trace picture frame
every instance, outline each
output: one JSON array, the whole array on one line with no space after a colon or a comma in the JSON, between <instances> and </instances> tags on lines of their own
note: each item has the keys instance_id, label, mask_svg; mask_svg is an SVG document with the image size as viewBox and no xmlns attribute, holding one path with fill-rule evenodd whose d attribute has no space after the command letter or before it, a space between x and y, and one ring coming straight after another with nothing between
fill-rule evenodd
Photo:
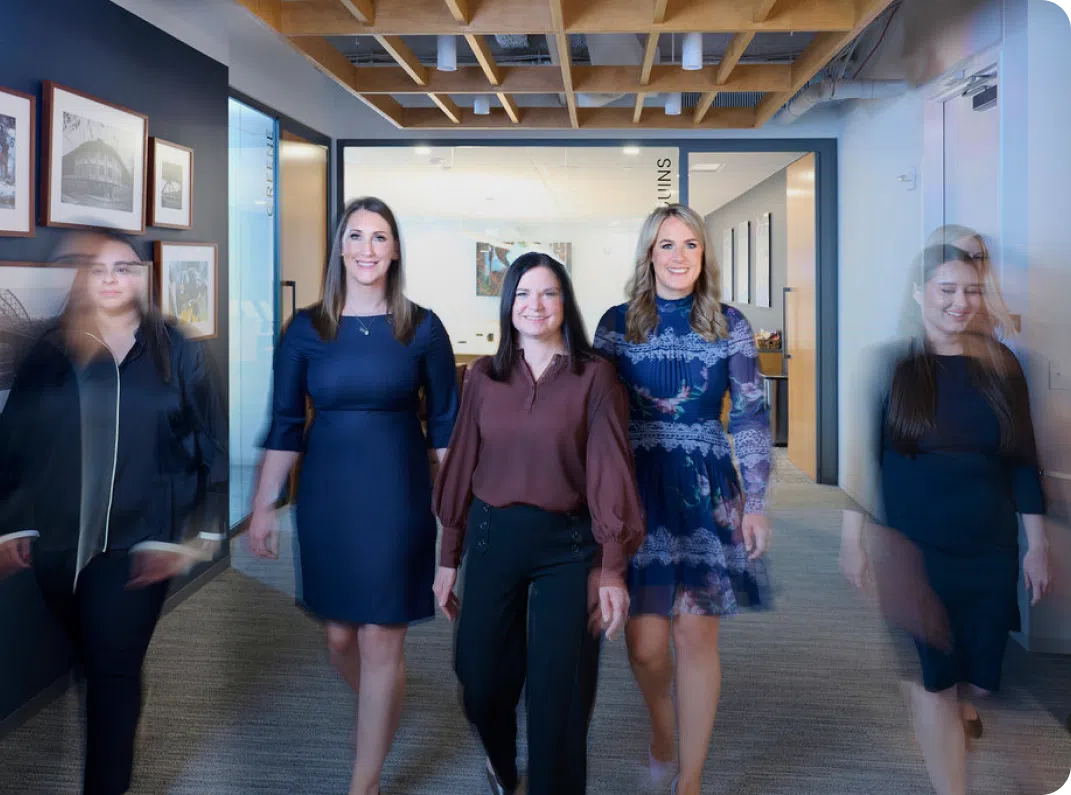
<instances>
[{"instance_id":1,"label":"picture frame","mask_svg":"<svg viewBox=\"0 0 1071 795\"><path fill-rule=\"evenodd\" d=\"M4 308L4 321L0 339L0 365L0 411L5 403L15 377L19 363L31 345L63 311L76 274L76 268L48 263L21 261L0 261L0 300Z\"/></svg>"},{"instance_id":2,"label":"picture frame","mask_svg":"<svg viewBox=\"0 0 1071 795\"><path fill-rule=\"evenodd\" d=\"M735 266L733 241L734 235L733 227L729 227L723 231L722 247L723 246L721 266L721 295L723 301L730 302L734 300L734 270Z\"/></svg>"},{"instance_id":3,"label":"picture frame","mask_svg":"<svg viewBox=\"0 0 1071 795\"><path fill-rule=\"evenodd\" d=\"M750 300L750 221L744 221L737 226L735 236L735 297L737 303L748 304Z\"/></svg>"},{"instance_id":4,"label":"picture frame","mask_svg":"<svg viewBox=\"0 0 1071 795\"><path fill-rule=\"evenodd\" d=\"M178 322L191 339L208 339L218 336L218 245L214 243L198 242L155 241L153 265L155 280L157 305L162 313Z\"/></svg>"},{"instance_id":5,"label":"picture frame","mask_svg":"<svg viewBox=\"0 0 1071 795\"><path fill-rule=\"evenodd\" d=\"M43 81L42 120L43 165L41 171L41 223L46 226L78 229L107 228L140 235L145 231L145 194L148 146L148 119L146 115L49 81Z\"/></svg>"},{"instance_id":6,"label":"picture frame","mask_svg":"<svg viewBox=\"0 0 1071 795\"><path fill-rule=\"evenodd\" d=\"M0 87L0 236L21 237L34 237L36 233L35 183L36 179L36 97L10 89Z\"/></svg>"},{"instance_id":7,"label":"picture frame","mask_svg":"<svg viewBox=\"0 0 1071 795\"><path fill-rule=\"evenodd\" d=\"M771 267L771 250L772 246L771 231L771 212L765 212L759 218L756 224L755 239L755 305L759 307L771 308L772 304Z\"/></svg>"},{"instance_id":8,"label":"picture frame","mask_svg":"<svg viewBox=\"0 0 1071 795\"><path fill-rule=\"evenodd\" d=\"M149 226L183 230L193 229L193 199L194 153L191 148L155 137L149 137L148 172L149 195L147 201Z\"/></svg>"}]
</instances>

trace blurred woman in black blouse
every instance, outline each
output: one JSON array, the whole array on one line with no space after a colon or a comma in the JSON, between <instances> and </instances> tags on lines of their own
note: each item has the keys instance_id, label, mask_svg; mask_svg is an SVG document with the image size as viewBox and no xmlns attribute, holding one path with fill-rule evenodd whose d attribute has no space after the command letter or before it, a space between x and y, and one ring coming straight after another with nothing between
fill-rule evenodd
<instances>
[{"instance_id":1,"label":"blurred woman in black blouse","mask_svg":"<svg viewBox=\"0 0 1071 795\"><path fill-rule=\"evenodd\" d=\"M0 577L31 567L48 608L64 628L83 667L86 681L86 755L83 791L88 795L116 795L130 788L136 729L142 702L141 668L166 596L169 580L199 561L211 560L220 547L227 467L220 406L202 350L156 312L148 299L148 268L127 240L111 233L95 232L67 237L54 262L78 268L66 309L25 354L0 418Z\"/></svg>"},{"instance_id":2,"label":"blurred woman in black blouse","mask_svg":"<svg viewBox=\"0 0 1071 795\"><path fill-rule=\"evenodd\" d=\"M914 640L908 686L916 736L935 790L941 795L966 794L966 739L960 698L998 690L1008 632L1019 629L1018 581L1020 573L1019 518L1029 543L1020 567L1033 604L1050 589L1049 551L1044 522L1045 503L1040 482L1026 380L1017 359L999 338L1013 331L989 259L955 246L940 243L924 250L913 278L909 332L903 340L867 356L875 371L857 395L869 395L865 417L849 446L851 457L845 488L861 501L844 515L840 567L847 578L861 589L873 582L886 619Z\"/></svg>"}]
</instances>

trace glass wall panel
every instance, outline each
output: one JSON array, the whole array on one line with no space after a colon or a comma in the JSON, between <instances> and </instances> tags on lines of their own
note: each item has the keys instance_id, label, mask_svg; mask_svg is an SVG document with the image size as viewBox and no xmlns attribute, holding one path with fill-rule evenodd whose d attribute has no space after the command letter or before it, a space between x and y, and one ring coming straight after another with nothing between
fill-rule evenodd
<instances>
[{"instance_id":1,"label":"glass wall panel","mask_svg":"<svg viewBox=\"0 0 1071 795\"><path fill-rule=\"evenodd\" d=\"M277 299L276 214L275 210L277 125L274 119L235 100L229 100L229 198L230 442L231 486L230 524L237 524L247 515L251 501L255 467L259 457L258 441L265 428L271 385Z\"/></svg>"},{"instance_id":2,"label":"glass wall panel","mask_svg":"<svg viewBox=\"0 0 1071 795\"><path fill-rule=\"evenodd\" d=\"M624 301L624 287L633 270L636 243L643 219L656 205L679 201L678 147L560 146L477 146L403 147L348 147L344 153L344 197L348 199L374 194L392 206L401 227L409 296L435 311L443 320L459 355L493 353L498 340L488 338L497 328L499 284L506 266L520 252L536 248L567 261L589 336L606 308Z\"/></svg>"}]
</instances>

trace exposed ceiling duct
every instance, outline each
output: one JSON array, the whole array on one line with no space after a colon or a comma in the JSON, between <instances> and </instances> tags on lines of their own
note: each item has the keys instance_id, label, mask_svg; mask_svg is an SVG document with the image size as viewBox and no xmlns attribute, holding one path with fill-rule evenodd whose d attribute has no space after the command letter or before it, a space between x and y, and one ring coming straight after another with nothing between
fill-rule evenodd
<instances>
[{"instance_id":1,"label":"exposed ceiling duct","mask_svg":"<svg viewBox=\"0 0 1071 795\"><path fill-rule=\"evenodd\" d=\"M522 34L496 34L494 37L499 46L505 49L525 49L529 47L529 39L528 35Z\"/></svg>"},{"instance_id":2,"label":"exposed ceiling duct","mask_svg":"<svg viewBox=\"0 0 1071 795\"><path fill-rule=\"evenodd\" d=\"M597 34L584 36L591 66L642 66L644 49L638 36L634 34ZM603 107L621 98L625 94L594 94L581 92L576 94L577 107ZM547 43L552 63L560 66L556 37L548 34ZM566 104L564 96L560 96L562 105Z\"/></svg>"},{"instance_id":3,"label":"exposed ceiling duct","mask_svg":"<svg viewBox=\"0 0 1071 795\"><path fill-rule=\"evenodd\" d=\"M908 81L898 80L852 80L846 81L826 79L804 89L783 108L778 119L783 123L788 124L798 119L817 105L835 101L854 99L878 99L899 97L909 89Z\"/></svg>"}]
</instances>

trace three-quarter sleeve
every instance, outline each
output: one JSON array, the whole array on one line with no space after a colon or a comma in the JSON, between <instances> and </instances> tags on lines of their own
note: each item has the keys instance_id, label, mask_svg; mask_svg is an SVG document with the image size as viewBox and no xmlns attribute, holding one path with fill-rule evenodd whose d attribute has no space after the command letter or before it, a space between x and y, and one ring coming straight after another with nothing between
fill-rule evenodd
<instances>
[{"instance_id":1,"label":"three-quarter sleeve","mask_svg":"<svg viewBox=\"0 0 1071 795\"><path fill-rule=\"evenodd\" d=\"M855 375L851 380L850 394L859 398L856 402L858 414L847 421L845 430L847 457L841 469L843 491L848 495L849 503L845 509L866 515L879 525L886 521L881 486L881 469L884 446L884 427L887 408L887 397L893 374L903 352L897 348L883 348L873 347L863 351L855 369Z\"/></svg>"},{"instance_id":2,"label":"three-quarter sleeve","mask_svg":"<svg viewBox=\"0 0 1071 795\"><path fill-rule=\"evenodd\" d=\"M308 362L303 338L314 333L307 315L303 312L295 316L280 341L275 358L271 418L271 423L262 445L264 449L303 452L306 420L307 372Z\"/></svg>"},{"instance_id":3,"label":"three-quarter sleeve","mask_svg":"<svg viewBox=\"0 0 1071 795\"><path fill-rule=\"evenodd\" d=\"M449 336L440 319L430 311L428 317L430 340L424 359L423 385L426 399L428 444L435 449L446 448L449 443L458 413L458 395L455 358Z\"/></svg>"},{"instance_id":4,"label":"three-quarter sleeve","mask_svg":"<svg viewBox=\"0 0 1071 795\"><path fill-rule=\"evenodd\" d=\"M228 491L229 470L227 451L224 440L226 436L225 420L216 377L201 343L184 342L190 347L189 354L178 364L182 368L181 379L186 393L184 401L190 415L201 482L199 489L203 494L202 502L198 507L190 526L203 536L221 540L226 537L228 526Z\"/></svg>"},{"instance_id":5,"label":"three-quarter sleeve","mask_svg":"<svg viewBox=\"0 0 1071 795\"><path fill-rule=\"evenodd\" d=\"M1046 502L1038 464L1036 442L1033 426L1028 385L1020 364L1012 352L1005 348L1009 369L1009 389L1015 425L1017 454L1008 464L1012 492L1017 512L1024 515L1040 515L1046 513Z\"/></svg>"},{"instance_id":6,"label":"three-quarter sleeve","mask_svg":"<svg viewBox=\"0 0 1071 795\"><path fill-rule=\"evenodd\" d=\"M758 353L750 325L740 312L726 313L729 324L729 345L728 372L731 403L728 428L739 469L745 494L745 513L762 514L766 509L766 492L772 469L772 456L768 409L763 391L759 367Z\"/></svg>"},{"instance_id":7,"label":"three-quarter sleeve","mask_svg":"<svg viewBox=\"0 0 1071 795\"><path fill-rule=\"evenodd\" d=\"M476 469L480 447L479 417L480 387L483 376L476 363L467 370L461 392L461 403L446 455L436 479L433 496L433 508L443 526L440 550L440 566L457 568L461 561L466 524L473 494L472 489L473 475Z\"/></svg>"},{"instance_id":8,"label":"three-quarter sleeve","mask_svg":"<svg viewBox=\"0 0 1071 795\"><path fill-rule=\"evenodd\" d=\"M592 530L600 548L596 556L596 565L602 567L603 584L623 584L629 558L639 547L644 537L645 519L636 481L628 430L628 402L624 387L615 379L609 377L596 381L599 391L593 395L589 409L586 460L587 500L592 519Z\"/></svg>"}]
</instances>

